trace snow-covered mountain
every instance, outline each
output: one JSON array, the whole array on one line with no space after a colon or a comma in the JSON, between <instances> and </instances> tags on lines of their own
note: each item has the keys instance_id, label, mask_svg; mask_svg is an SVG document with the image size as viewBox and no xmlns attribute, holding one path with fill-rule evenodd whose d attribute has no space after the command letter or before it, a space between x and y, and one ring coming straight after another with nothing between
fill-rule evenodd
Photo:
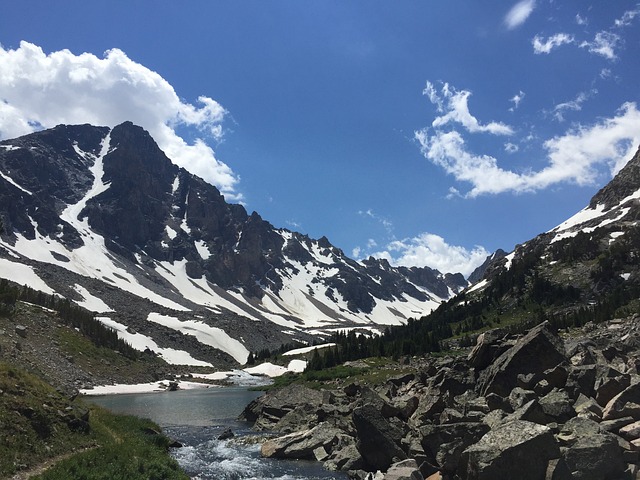
<instances>
[{"instance_id":1,"label":"snow-covered mountain","mask_svg":"<svg viewBox=\"0 0 640 480\"><path fill-rule=\"evenodd\" d=\"M244 363L250 350L275 347L293 340L307 341L337 329L358 328L373 330L404 323L409 318L422 316L468 284L461 275L444 274L429 268L393 268L384 260L353 261L324 237L316 241L299 233L273 227L255 212L249 215L243 206L228 204L216 188L173 164L144 129L127 122L112 129L87 125L58 127L0 143L0 218L4 227L0 237L0 276L46 292L59 294L99 314L104 323L118 330L120 335L139 349L150 348L174 363L207 364L213 359Z\"/></svg>"}]
</instances>

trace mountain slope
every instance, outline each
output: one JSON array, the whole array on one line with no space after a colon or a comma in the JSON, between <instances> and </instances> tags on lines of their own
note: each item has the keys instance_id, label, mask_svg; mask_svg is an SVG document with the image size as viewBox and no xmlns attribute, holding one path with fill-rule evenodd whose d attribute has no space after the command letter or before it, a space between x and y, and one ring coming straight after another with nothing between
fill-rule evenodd
<instances>
[{"instance_id":1,"label":"mountain slope","mask_svg":"<svg viewBox=\"0 0 640 480\"><path fill-rule=\"evenodd\" d=\"M428 319L452 325L454 333L463 334L492 326L535 323L546 319L560 327L578 325L591 321L601 321L640 312L640 264L638 260L640 249L640 149L621 171L593 197L588 206L558 226L517 247L509 255L495 257L485 266L484 277L460 294L439 307Z\"/></svg>"},{"instance_id":2,"label":"mountain slope","mask_svg":"<svg viewBox=\"0 0 640 480\"><path fill-rule=\"evenodd\" d=\"M428 312L467 284L461 275L443 275L429 268L393 268L385 261L371 258L361 263L348 258L325 238L314 240L302 234L272 227L255 212L249 215L241 205L229 205L217 189L173 164L144 129L127 122L112 129L87 125L58 127L0 143L0 217L5 228L0 238L0 276L65 296L100 314L104 323L118 330L122 337L140 349L148 346L170 361L196 364L217 363L221 358L242 364L251 350L275 347L292 340L307 341L338 328L361 328L377 330L382 325L396 325Z\"/></svg>"}]
</instances>

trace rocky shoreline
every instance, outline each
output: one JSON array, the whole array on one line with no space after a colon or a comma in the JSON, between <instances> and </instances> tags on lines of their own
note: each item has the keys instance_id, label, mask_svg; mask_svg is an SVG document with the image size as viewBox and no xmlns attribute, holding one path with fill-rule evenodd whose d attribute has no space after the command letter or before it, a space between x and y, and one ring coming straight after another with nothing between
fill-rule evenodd
<instances>
[{"instance_id":1,"label":"rocky shoreline","mask_svg":"<svg viewBox=\"0 0 640 480\"><path fill-rule=\"evenodd\" d=\"M316 390L297 383L268 393L249 404L241 417L253 423L256 430L275 432L276 436L264 442L260 450L265 457L321 461L327 469L349 472L350 478L361 480L442 479L479 480L491 479L550 480L580 479L609 480L639 478L640 420L640 317L634 316L597 325L589 324L581 329L559 335L544 322L519 337L495 329L482 334L468 356L416 359L419 363L413 372L396 376L376 385L347 381Z\"/></svg>"}]
</instances>

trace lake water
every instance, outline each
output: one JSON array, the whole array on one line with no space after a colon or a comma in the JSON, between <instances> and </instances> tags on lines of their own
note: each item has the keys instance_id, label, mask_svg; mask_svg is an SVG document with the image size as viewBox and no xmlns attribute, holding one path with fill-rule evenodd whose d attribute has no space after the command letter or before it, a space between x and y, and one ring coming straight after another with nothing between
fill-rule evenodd
<instances>
[{"instance_id":1,"label":"lake water","mask_svg":"<svg viewBox=\"0 0 640 480\"><path fill-rule=\"evenodd\" d=\"M347 479L346 475L325 471L320 463L314 462L275 460L260 457L260 444L243 444L242 440L256 433L250 429L250 425L236 420L246 405L252 400L260 396L262 392L252 392L242 387L215 388L144 394L130 394L88 397L93 402L118 413L130 414L150 419L159 424L167 435L179 441L185 446L172 450L172 454L191 478L202 480L308 480ZM236 436L232 439L220 441L216 438L227 428L231 428Z\"/></svg>"}]
</instances>

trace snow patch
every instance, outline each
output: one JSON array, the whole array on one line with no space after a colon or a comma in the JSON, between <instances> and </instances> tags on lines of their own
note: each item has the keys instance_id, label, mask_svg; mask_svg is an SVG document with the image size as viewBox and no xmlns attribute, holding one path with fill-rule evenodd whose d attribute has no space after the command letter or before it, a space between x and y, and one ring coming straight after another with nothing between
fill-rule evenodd
<instances>
[{"instance_id":1,"label":"snow patch","mask_svg":"<svg viewBox=\"0 0 640 480\"><path fill-rule=\"evenodd\" d=\"M471 286L467 291L467 293L471 293L472 292L477 291L483 288L488 284L488 280L484 279Z\"/></svg>"},{"instance_id":2,"label":"snow patch","mask_svg":"<svg viewBox=\"0 0 640 480\"><path fill-rule=\"evenodd\" d=\"M0 278L4 278L22 285L26 285L34 289L52 295L57 293L45 283L34 271L32 267L24 264L15 262L5 259L0 259Z\"/></svg>"},{"instance_id":3,"label":"snow patch","mask_svg":"<svg viewBox=\"0 0 640 480\"><path fill-rule=\"evenodd\" d=\"M115 311L109 307L106 303L99 298L94 296L85 288L79 284L75 284L72 288L80 295L84 298L82 301L75 301L78 305L90 311L102 313L109 312Z\"/></svg>"},{"instance_id":4,"label":"snow patch","mask_svg":"<svg viewBox=\"0 0 640 480\"><path fill-rule=\"evenodd\" d=\"M188 352L176 349L159 347L152 338L140 333L131 333L127 330L127 326L114 321L107 317L96 317L100 322L116 331L119 338L130 344L135 350L144 351L148 348L153 351L169 364L178 365L200 366L213 367L210 363L198 360L192 357Z\"/></svg>"},{"instance_id":5,"label":"snow patch","mask_svg":"<svg viewBox=\"0 0 640 480\"><path fill-rule=\"evenodd\" d=\"M199 254L203 260L207 260L211 257L211 253L207 246L205 242L201 240L194 241L194 245Z\"/></svg>"},{"instance_id":6,"label":"snow patch","mask_svg":"<svg viewBox=\"0 0 640 480\"><path fill-rule=\"evenodd\" d=\"M165 225L165 231L169 239L173 240L176 238L177 234L177 232L167 225L166 227Z\"/></svg>"},{"instance_id":7,"label":"snow patch","mask_svg":"<svg viewBox=\"0 0 640 480\"><path fill-rule=\"evenodd\" d=\"M310 352L321 349L335 346L335 343L329 343L325 344L299 348L287 351L282 354L284 356L291 356L309 353Z\"/></svg>"},{"instance_id":8,"label":"snow patch","mask_svg":"<svg viewBox=\"0 0 640 480\"><path fill-rule=\"evenodd\" d=\"M249 352L243 344L229 336L225 331L219 328L210 326L203 322L191 320L182 321L174 317L159 314L152 311L148 316L147 320L164 326L183 333L183 334L195 336L200 343L210 346L225 352L232 356L238 363L242 364L246 363Z\"/></svg>"},{"instance_id":9,"label":"snow patch","mask_svg":"<svg viewBox=\"0 0 640 480\"><path fill-rule=\"evenodd\" d=\"M96 386L89 389L81 389L80 392L83 395L105 395L128 394L134 394L166 392L171 381L167 380L158 382L133 384L119 384L100 386ZM176 382L179 390L186 390L208 388L220 388L211 385L197 382L189 382L180 380Z\"/></svg>"},{"instance_id":10,"label":"snow patch","mask_svg":"<svg viewBox=\"0 0 640 480\"><path fill-rule=\"evenodd\" d=\"M252 367L243 369L246 372L255 375L264 375L272 378L277 377L289 372L294 372L298 373L303 372L306 367L307 362L300 360L291 360L287 367L278 365L268 362Z\"/></svg>"}]
</instances>

